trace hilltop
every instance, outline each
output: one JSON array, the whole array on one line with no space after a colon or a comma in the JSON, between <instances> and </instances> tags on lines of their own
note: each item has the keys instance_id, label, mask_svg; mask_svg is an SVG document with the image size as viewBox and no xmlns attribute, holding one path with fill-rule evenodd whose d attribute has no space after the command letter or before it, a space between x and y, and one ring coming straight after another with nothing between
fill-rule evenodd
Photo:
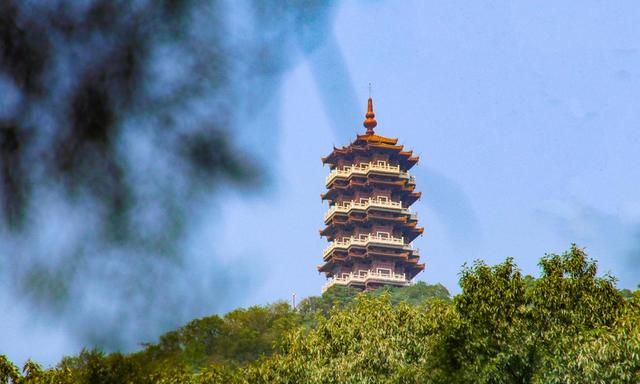
<instances>
[{"instance_id":1,"label":"hilltop","mask_svg":"<svg viewBox=\"0 0 640 384\"><path fill-rule=\"evenodd\" d=\"M283 302L235 310L225 315L202 317L161 336L157 342L144 345L140 351L126 355L119 353L106 354L96 350L84 350L77 356L65 357L56 367L45 370L30 360L21 371L4 357L0 357L0 383L385 383L573 383L582 382L634 383L640 381L640 291L616 290L614 276L597 276L597 264L581 249L574 246L562 255L546 255L540 261L540 277L523 276L511 258L493 267L479 261L462 269L460 281L462 293L452 298L445 287L420 282L404 288L387 287L365 293L346 287L333 287L320 297L307 298L295 309Z\"/></svg>"}]
</instances>

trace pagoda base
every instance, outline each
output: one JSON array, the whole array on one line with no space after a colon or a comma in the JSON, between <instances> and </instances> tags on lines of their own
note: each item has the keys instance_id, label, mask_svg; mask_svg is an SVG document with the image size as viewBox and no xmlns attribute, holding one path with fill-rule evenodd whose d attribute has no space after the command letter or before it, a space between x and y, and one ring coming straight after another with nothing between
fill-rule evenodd
<instances>
[{"instance_id":1,"label":"pagoda base","mask_svg":"<svg viewBox=\"0 0 640 384\"><path fill-rule=\"evenodd\" d=\"M376 272L368 270L366 271L360 271L357 273L350 273L341 277L332 277L322 288L322 293L326 292L331 287L335 285L349 286L360 289L366 290L375 288L381 285L401 286L408 286L411 282L406 278L406 274L400 274L385 272Z\"/></svg>"}]
</instances>

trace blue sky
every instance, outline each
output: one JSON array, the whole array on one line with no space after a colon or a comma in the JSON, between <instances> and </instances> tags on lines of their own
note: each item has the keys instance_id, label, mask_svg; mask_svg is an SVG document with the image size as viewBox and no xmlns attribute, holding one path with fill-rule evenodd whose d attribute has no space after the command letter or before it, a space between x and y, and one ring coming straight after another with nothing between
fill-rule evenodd
<instances>
[{"instance_id":1,"label":"blue sky","mask_svg":"<svg viewBox=\"0 0 640 384\"><path fill-rule=\"evenodd\" d=\"M455 294L460 267L478 258L496 264L511 256L527 274L538 275L537 260L547 252L562 252L575 242L600 262L600 270L618 276L620 287L635 288L640 281L640 101L640 29L637 25L640 3L591 1L571 2L536 1L446 2L364 0L337 3L324 18L317 18L318 30L306 37L288 36L286 57L264 97L247 99L237 108L248 112L234 116L236 145L249 150L262 161L272 181L266 191L257 194L228 190L193 216L192 228L183 246L187 255L182 290L206 281L208 276L230 275L218 285L233 283L233 293L220 289L211 291L211 307L201 306L199 300L185 298L187 315L194 317L251 305L319 294L325 279L315 270L327 241L318 235L327 206L319 198L328 169L319 162L335 146L345 145L361 132L369 86L371 82L379 134L394 137L421 156L421 163L412 170L423 196L412 208L426 232L414 242L428 268L416 278L431 283L441 282ZM0 311L6 314L0 327L0 350L19 363L30 356L49 365L57 362L63 354L77 353L81 347L73 337L73 322L52 321L0 292ZM244 43L247 27L242 16L243 2L229 2L229 44ZM264 86L238 76L239 87Z\"/></svg>"},{"instance_id":2,"label":"blue sky","mask_svg":"<svg viewBox=\"0 0 640 384\"><path fill-rule=\"evenodd\" d=\"M343 2L337 9L328 46L300 58L285 75L274 106L264 109L281 127L273 161L276 188L264 199L247 203L240 195L225 207L224 235L218 246L258 259L264 270L254 281L259 288L247 297L247 302L267 302L297 293L298 297L317 294L324 279L314 270L326 241L317 236L327 206L318 199L327 170L318 159L361 132L369 81L372 85L379 134L395 137L422 156L415 173L424 198L413 206L427 231L415 241L428 268L417 279L442 283L455 293L461 265L479 258L494 264L512 255L525 273L538 274L537 261L547 252L564 252L574 241L599 262L601 272L609 271L620 279L619 286L633 288L640 282L640 271L636 260L640 229L640 77L640 30L637 26L638 3L568 2L465 2ZM353 116L345 118L344 105L333 105L331 94L344 101L343 94L354 94ZM233 246L246 235L247 228L279 230L255 233L239 247ZM338 68L318 68L338 62L341 55L347 76Z\"/></svg>"}]
</instances>

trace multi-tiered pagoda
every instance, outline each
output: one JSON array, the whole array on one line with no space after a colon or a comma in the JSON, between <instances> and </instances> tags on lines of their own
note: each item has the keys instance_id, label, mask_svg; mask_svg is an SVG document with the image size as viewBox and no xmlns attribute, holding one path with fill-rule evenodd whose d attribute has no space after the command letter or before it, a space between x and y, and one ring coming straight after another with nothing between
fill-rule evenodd
<instances>
[{"instance_id":1,"label":"multi-tiered pagoda","mask_svg":"<svg viewBox=\"0 0 640 384\"><path fill-rule=\"evenodd\" d=\"M364 123L367 131L348 146L335 149L321 161L332 169L326 179L327 192L321 195L322 199L329 201L329 209L324 218L326 227L319 233L331 242L323 252L323 264L318 267L319 271L325 273L329 279L322 292L334 285L344 285L364 289L373 289L383 285L406 286L414 276L424 269L425 265L419 263L419 253L409 244L419 235L423 233L423 228L417 227L417 216L408 209L422 194L415 191L415 178L407 173L420 159L410 151L405 151L402 145L397 144L397 139L376 135L373 129L377 126L371 97L368 99L368 109Z\"/></svg>"}]
</instances>

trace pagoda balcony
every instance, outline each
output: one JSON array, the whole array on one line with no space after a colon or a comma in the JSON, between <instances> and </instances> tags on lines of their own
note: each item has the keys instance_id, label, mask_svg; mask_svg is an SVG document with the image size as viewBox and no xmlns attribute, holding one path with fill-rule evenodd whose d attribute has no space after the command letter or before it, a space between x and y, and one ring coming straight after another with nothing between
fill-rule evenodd
<instances>
[{"instance_id":1,"label":"pagoda balcony","mask_svg":"<svg viewBox=\"0 0 640 384\"><path fill-rule=\"evenodd\" d=\"M408 286L411 282L406 278L406 274L399 274L388 271L379 271L377 272L369 270L363 271L362 270L357 273L342 274L344 276L335 276L329 279L329 281L322 287L322 294L334 285L341 285L345 286L352 285L365 285L369 283L379 283L400 286Z\"/></svg>"},{"instance_id":2,"label":"pagoda balcony","mask_svg":"<svg viewBox=\"0 0 640 384\"><path fill-rule=\"evenodd\" d=\"M353 200L348 202L334 204L324 216L325 223L336 213L348 213L353 210L366 210L370 207L395 210L401 213L409 214L410 213L408 208L403 208L401 202L395 202L383 197L379 197L375 198L371 198L358 202Z\"/></svg>"},{"instance_id":3,"label":"pagoda balcony","mask_svg":"<svg viewBox=\"0 0 640 384\"><path fill-rule=\"evenodd\" d=\"M400 248L404 250L412 250L412 247L404 242L404 237L394 237L387 234L363 234L357 237L353 236L345 237L341 240L336 240L330 243L329 246L324 249L323 256L325 258L335 249L344 249L346 250L353 246L366 247L371 244L386 246L390 246L396 248Z\"/></svg>"},{"instance_id":4,"label":"pagoda balcony","mask_svg":"<svg viewBox=\"0 0 640 384\"><path fill-rule=\"evenodd\" d=\"M326 178L326 186L329 187L332 182L338 177L349 178L354 174L363 175L367 175L372 172L375 172L394 175L411 180L411 178L407 172L401 170L400 165L390 165L385 162L371 162L367 163L354 164L350 166L345 166L340 169L337 168L332 170ZM413 178L413 184L415 184L415 178Z\"/></svg>"}]
</instances>

